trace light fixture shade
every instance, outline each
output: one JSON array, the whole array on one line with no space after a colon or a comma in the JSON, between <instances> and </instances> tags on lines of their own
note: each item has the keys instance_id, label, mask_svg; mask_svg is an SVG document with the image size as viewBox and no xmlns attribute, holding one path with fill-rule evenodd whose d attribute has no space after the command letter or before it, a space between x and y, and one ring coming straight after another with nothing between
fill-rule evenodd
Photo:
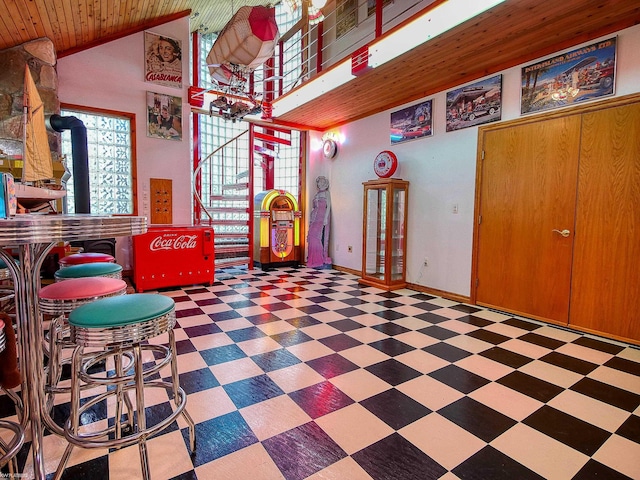
<instances>
[{"instance_id":1,"label":"light fixture shade","mask_svg":"<svg viewBox=\"0 0 640 480\"><path fill-rule=\"evenodd\" d=\"M308 10L308 17L309 23L310 25L314 25L318 24L323 21L325 17L324 16L320 9L317 8L312 5L309 5Z\"/></svg>"},{"instance_id":2,"label":"light fixture shade","mask_svg":"<svg viewBox=\"0 0 640 480\"><path fill-rule=\"evenodd\" d=\"M326 4L327 3L326 0L311 0L311 5L317 9L319 9L323 8Z\"/></svg>"},{"instance_id":3,"label":"light fixture shade","mask_svg":"<svg viewBox=\"0 0 640 480\"><path fill-rule=\"evenodd\" d=\"M301 7L301 1L303 0L284 0L286 5L291 12L296 12L297 9Z\"/></svg>"}]
</instances>

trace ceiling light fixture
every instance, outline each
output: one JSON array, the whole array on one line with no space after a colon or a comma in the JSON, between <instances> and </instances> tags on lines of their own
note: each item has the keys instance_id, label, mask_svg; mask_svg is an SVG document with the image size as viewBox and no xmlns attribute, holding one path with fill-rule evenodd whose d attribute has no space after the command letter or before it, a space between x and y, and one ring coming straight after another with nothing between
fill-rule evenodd
<instances>
[{"instance_id":1,"label":"ceiling light fixture","mask_svg":"<svg viewBox=\"0 0 640 480\"><path fill-rule=\"evenodd\" d=\"M309 5L308 8L308 20L310 25L316 25L323 21L325 17L324 16L321 10L313 5Z\"/></svg>"},{"instance_id":2,"label":"ceiling light fixture","mask_svg":"<svg viewBox=\"0 0 640 480\"><path fill-rule=\"evenodd\" d=\"M290 11L294 13L306 3L308 15L308 20L310 25L316 25L323 21L325 17L324 16L320 9L326 5L326 0L285 0L285 3Z\"/></svg>"}]
</instances>

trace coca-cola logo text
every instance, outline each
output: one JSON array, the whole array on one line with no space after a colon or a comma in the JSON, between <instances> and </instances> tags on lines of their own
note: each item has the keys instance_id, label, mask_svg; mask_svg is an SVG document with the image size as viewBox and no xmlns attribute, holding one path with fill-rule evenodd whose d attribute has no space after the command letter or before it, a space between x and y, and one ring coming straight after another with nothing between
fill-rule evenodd
<instances>
[{"instance_id":1,"label":"coca-cola logo text","mask_svg":"<svg viewBox=\"0 0 640 480\"><path fill-rule=\"evenodd\" d=\"M150 243L149 247L151 251L168 250L174 250L195 249L197 245L197 235L181 235L174 238L164 236L163 234L154 238Z\"/></svg>"}]
</instances>

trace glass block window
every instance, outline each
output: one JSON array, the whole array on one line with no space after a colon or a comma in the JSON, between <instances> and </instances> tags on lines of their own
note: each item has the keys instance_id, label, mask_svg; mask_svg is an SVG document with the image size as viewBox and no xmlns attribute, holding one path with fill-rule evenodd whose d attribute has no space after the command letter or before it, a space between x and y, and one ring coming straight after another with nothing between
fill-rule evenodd
<instances>
[{"instance_id":1,"label":"glass block window","mask_svg":"<svg viewBox=\"0 0 640 480\"><path fill-rule=\"evenodd\" d=\"M274 178L274 188L284 190L290 193L300 202L300 132L292 129L291 142L292 146L281 146L278 156L274 162L274 167L275 171Z\"/></svg>"},{"instance_id":2,"label":"glass block window","mask_svg":"<svg viewBox=\"0 0 640 480\"><path fill-rule=\"evenodd\" d=\"M64 109L60 112L64 116L74 116L83 122L87 130L90 192L90 208L92 214L134 214L133 197L134 173L134 164L132 156L132 146L131 117L121 116L99 112ZM74 194L71 131L62 131L62 154L66 156L66 164L72 176L67 183L66 211L74 214Z\"/></svg>"}]
</instances>

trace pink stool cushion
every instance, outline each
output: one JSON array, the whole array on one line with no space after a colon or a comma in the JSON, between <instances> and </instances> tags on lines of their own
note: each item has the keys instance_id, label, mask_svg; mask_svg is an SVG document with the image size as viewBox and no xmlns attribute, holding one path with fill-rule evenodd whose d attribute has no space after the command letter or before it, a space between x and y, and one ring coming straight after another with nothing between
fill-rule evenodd
<instances>
[{"instance_id":1,"label":"pink stool cushion","mask_svg":"<svg viewBox=\"0 0 640 480\"><path fill-rule=\"evenodd\" d=\"M98 262L114 262L115 258L111 255L102 253L88 252L84 253L78 253L66 256L59 259L59 264L62 266L66 266Z\"/></svg>"},{"instance_id":2,"label":"pink stool cushion","mask_svg":"<svg viewBox=\"0 0 640 480\"><path fill-rule=\"evenodd\" d=\"M54 283L41 288L38 296L43 299L54 300L70 300L88 298L113 294L127 287L124 280L106 277L86 277L82 278L71 279L61 282Z\"/></svg>"}]
</instances>

